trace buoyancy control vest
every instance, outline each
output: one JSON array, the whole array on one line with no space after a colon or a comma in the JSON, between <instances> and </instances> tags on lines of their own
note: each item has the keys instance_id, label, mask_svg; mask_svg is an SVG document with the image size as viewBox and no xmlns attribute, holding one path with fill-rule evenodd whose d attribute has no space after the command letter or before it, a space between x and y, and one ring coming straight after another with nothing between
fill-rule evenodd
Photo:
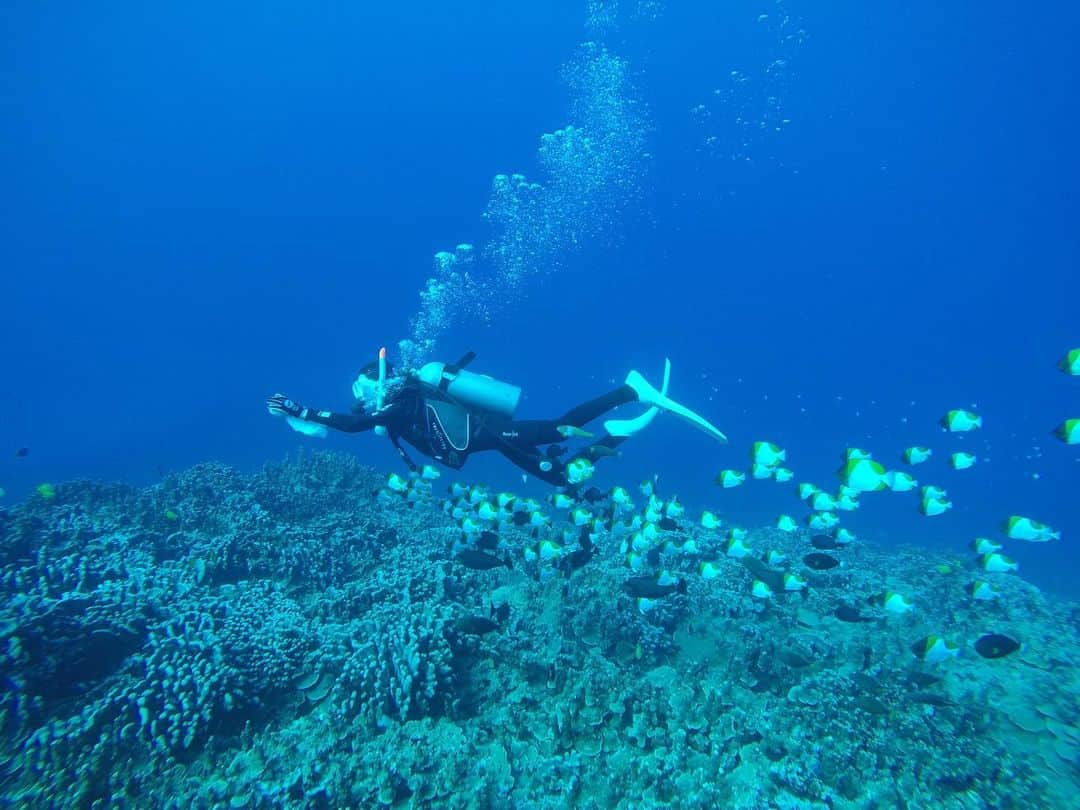
<instances>
[{"instance_id":1,"label":"buoyancy control vest","mask_svg":"<svg viewBox=\"0 0 1080 810\"><path fill-rule=\"evenodd\" d=\"M486 414L502 418L511 418L516 410L522 393L520 388L486 375L465 371L464 367L475 358L475 352L469 352L456 363L431 362L409 375L417 384L423 423L423 430L434 458L453 468L460 468L468 454L471 437Z\"/></svg>"}]
</instances>

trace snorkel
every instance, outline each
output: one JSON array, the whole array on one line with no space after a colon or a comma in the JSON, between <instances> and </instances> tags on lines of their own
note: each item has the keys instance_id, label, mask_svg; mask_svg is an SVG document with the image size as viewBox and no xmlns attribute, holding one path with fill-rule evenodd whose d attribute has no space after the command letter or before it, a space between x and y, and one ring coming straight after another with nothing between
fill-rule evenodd
<instances>
[{"instance_id":1,"label":"snorkel","mask_svg":"<svg viewBox=\"0 0 1080 810\"><path fill-rule=\"evenodd\" d=\"M382 411L385 394L386 368L386 348L381 346L378 356L378 373L377 386L375 390L376 412ZM376 426L374 430L377 435L385 436L388 430L383 426Z\"/></svg>"},{"instance_id":2,"label":"snorkel","mask_svg":"<svg viewBox=\"0 0 1080 810\"><path fill-rule=\"evenodd\" d=\"M382 347L379 351L377 363L370 363L361 370L352 386L352 392L362 409L368 413L375 414L383 410L395 384L402 382L399 377L388 379L388 364L386 354L386 348ZM384 427L377 425L374 429L378 435L387 435Z\"/></svg>"}]
</instances>

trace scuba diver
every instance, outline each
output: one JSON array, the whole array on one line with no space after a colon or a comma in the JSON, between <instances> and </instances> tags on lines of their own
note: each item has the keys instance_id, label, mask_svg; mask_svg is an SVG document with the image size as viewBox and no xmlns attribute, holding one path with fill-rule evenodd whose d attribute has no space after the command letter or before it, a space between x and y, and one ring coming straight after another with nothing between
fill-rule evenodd
<instances>
[{"instance_id":1,"label":"scuba diver","mask_svg":"<svg viewBox=\"0 0 1080 810\"><path fill-rule=\"evenodd\" d=\"M464 369L476 356L471 351L454 364L428 363L417 371L395 377L382 348L378 360L362 368L352 390L358 402L350 414L311 409L277 393L266 400L269 413L285 417L292 428L307 435L326 436L326 428L352 433L372 430L388 436L404 462L415 472L418 468L401 445L402 439L421 453L453 469L460 469L472 453L496 450L525 472L556 486L575 486L583 481L583 470L592 470L579 459L592 461L615 453L615 447L648 425L660 410L676 414L721 442L728 441L723 433L699 415L667 397L671 361L666 361L662 387L658 391L638 371L631 371L622 386L577 406L556 419L522 420L513 418L521 395L521 388ZM593 438L584 425L621 405L638 401L650 407L634 419L604 421L606 435L584 448L569 465L559 460L568 451L558 443L572 438Z\"/></svg>"}]
</instances>

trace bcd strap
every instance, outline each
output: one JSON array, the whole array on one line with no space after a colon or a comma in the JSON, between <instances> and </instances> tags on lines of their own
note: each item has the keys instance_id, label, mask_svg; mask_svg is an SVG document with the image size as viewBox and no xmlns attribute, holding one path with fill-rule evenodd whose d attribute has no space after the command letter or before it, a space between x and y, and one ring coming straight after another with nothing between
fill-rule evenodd
<instances>
[{"instance_id":1,"label":"bcd strap","mask_svg":"<svg viewBox=\"0 0 1080 810\"><path fill-rule=\"evenodd\" d=\"M393 445L404 462L409 468L413 472L417 471L417 466L410 457L406 451L402 448L396 435L390 433L390 438Z\"/></svg>"}]
</instances>

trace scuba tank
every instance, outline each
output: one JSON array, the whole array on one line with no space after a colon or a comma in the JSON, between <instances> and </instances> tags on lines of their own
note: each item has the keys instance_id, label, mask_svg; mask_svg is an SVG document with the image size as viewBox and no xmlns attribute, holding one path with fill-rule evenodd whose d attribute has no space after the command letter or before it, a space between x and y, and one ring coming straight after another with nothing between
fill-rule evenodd
<instances>
[{"instance_id":1,"label":"scuba tank","mask_svg":"<svg viewBox=\"0 0 1080 810\"><path fill-rule=\"evenodd\" d=\"M416 375L421 382L445 392L462 404L511 418L517 408L522 392L519 387L495 379L487 375L467 371L462 368L476 356L471 352L455 364L447 364L439 362L430 362L420 368Z\"/></svg>"}]
</instances>

